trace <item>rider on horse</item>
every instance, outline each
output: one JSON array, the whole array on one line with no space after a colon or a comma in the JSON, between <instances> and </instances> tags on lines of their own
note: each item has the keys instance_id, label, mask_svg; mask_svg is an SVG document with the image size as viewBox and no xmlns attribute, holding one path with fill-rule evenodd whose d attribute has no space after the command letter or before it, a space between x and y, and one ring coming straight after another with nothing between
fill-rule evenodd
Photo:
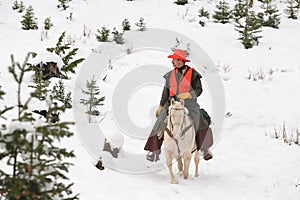
<instances>
[{"instance_id":1,"label":"rider on horse","mask_svg":"<svg viewBox=\"0 0 300 200\"><path fill-rule=\"evenodd\" d=\"M203 116L201 116L200 107L197 101L197 97L202 93L201 76L196 70L185 64L185 63L190 61L186 57L186 53L184 50L176 49L173 54L168 56L168 58L172 58L172 62L174 69L170 71L163 76L166 80L163 91L159 107L156 112L157 120L145 145L144 150L150 151L147 155L147 159L150 161L155 161L159 160L160 149L163 141L163 139L160 135L164 131L165 125L165 120L168 113L167 113L172 97L176 100L184 100L185 107L189 110L189 114L193 120L194 127L197 134L196 133L197 150L201 149L204 155L203 156L206 161L212 158L212 155L208 148L213 144L206 145L202 145L209 128L207 124L203 124ZM210 131L209 137L211 137L208 141L212 142L212 136Z\"/></svg>"}]
</instances>

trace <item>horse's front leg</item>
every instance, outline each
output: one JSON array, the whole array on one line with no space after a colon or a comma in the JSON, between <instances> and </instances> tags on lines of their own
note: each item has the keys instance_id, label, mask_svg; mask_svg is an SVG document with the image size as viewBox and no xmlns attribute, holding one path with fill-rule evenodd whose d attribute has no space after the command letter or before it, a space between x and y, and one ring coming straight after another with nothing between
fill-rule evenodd
<instances>
[{"instance_id":1,"label":"horse's front leg","mask_svg":"<svg viewBox=\"0 0 300 200\"><path fill-rule=\"evenodd\" d=\"M185 179L187 179L189 174L188 172L189 168L190 162L192 155L190 152L190 151L186 152L185 152L183 156L184 162L183 177Z\"/></svg>"},{"instance_id":2,"label":"horse's front leg","mask_svg":"<svg viewBox=\"0 0 300 200\"><path fill-rule=\"evenodd\" d=\"M172 168L172 160L173 158L170 152L166 152L166 163L168 167L170 175L170 179L172 184L176 184L177 182L177 181L174 175Z\"/></svg>"},{"instance_id":3,"label":"horse's front leg","mask_svg":"<svg viewBox=\"0 0 300 200\"><path fill-rule=\"evenodd\" d=\"M195 177L198 177L199 175L198 169L200 158L200 150L196 150L194 153L194 157L195 167Z\"/></svg>"},{"instance_id":4,"label":"horse's front leg","mask_svg":"<svg viewBox=\"0 0 300 200\"><path fill-rule=\"evenodd\" d=\"M179 173L183 171L183 167L182 158L179 156L177 159L177 164L179 172Z\"/></svg>"}]
</instances>

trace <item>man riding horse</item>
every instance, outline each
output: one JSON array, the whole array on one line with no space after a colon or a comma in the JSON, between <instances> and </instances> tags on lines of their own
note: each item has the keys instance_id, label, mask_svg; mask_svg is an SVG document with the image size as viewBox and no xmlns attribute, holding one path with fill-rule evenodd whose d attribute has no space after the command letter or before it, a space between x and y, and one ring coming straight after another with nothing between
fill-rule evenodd
<instances>
[{"instance_id":1,"label":"man riding horse","mask_svg":"<svg viewBox=\"0 0 300 200\"><path fill-rule=\"evenodd\" d=\"M212 154L208 148L212 145L212 136L211 131L207 124L204 124L203 116L201 116L200 107L197 102L197 98L202 92L201 78L202 76L194 69L185 64L185 63L190 61L186 57L186 51L179 49L175 49L173 54L168 56L168 58L172 58L172 62L174 69L170 71L163 76L166 80L163 91L159 107L156 112L157 120L149 136L144 149L150 151L147 155L147 160L151 161L155 161L159 160L160 149L163 141L162 133L165 127L165 120L168 113L167 113L172 97L176 100L184 100L185 107L189 110L189 114L193 120L194 125L196 133L196 137L197 149L202 151L204 159L208 160L212 158ZM208 140L210 144L203 145L204 139L205 141L207 134L209 138Z\"/></svg>"}]
</instances>

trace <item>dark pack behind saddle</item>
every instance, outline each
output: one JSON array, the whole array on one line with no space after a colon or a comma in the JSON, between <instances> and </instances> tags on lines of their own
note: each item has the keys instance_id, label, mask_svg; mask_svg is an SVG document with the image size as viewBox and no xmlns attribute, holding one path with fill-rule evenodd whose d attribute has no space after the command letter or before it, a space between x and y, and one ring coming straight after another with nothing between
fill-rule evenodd
<instances>
[{"instance_id":1,"label":"dark pack behind saddle","mask_svg":"<svg viewBox=\"0 0 300 200\"><path fill-rule=\"evenodd\" d=\"M207 112L206 113L205 109L201 108L200 110L200 114L199 123L198 130L200 130L207 129L211 123L211 118Z\"/></svg>"}]
</instances>

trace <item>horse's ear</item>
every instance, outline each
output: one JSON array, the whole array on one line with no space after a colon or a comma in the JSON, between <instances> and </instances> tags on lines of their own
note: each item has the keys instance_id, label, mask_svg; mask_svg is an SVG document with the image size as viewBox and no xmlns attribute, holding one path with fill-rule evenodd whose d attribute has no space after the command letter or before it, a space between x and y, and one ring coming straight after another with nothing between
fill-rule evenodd
<instances>
[{"instance_id":1,"label":"horse's ear","mask_svg":"<svg viewBox=\"0 0 300 200\"><path fill-rule=\"evenodd\" d=\"M171 105L174 105L175 103L175 101L173 97L171 100Z\"/></svg>"},{"instance_id":2,"label":"horse's ear","mask_svg":"<svg viewBox=\"0 0 300 200\"><path fill-rule=\"evenodd\" d=\"M183 107L184 105L184 100L182 99L181 98L180 103Z\"/></svg>"}]
</instances>

